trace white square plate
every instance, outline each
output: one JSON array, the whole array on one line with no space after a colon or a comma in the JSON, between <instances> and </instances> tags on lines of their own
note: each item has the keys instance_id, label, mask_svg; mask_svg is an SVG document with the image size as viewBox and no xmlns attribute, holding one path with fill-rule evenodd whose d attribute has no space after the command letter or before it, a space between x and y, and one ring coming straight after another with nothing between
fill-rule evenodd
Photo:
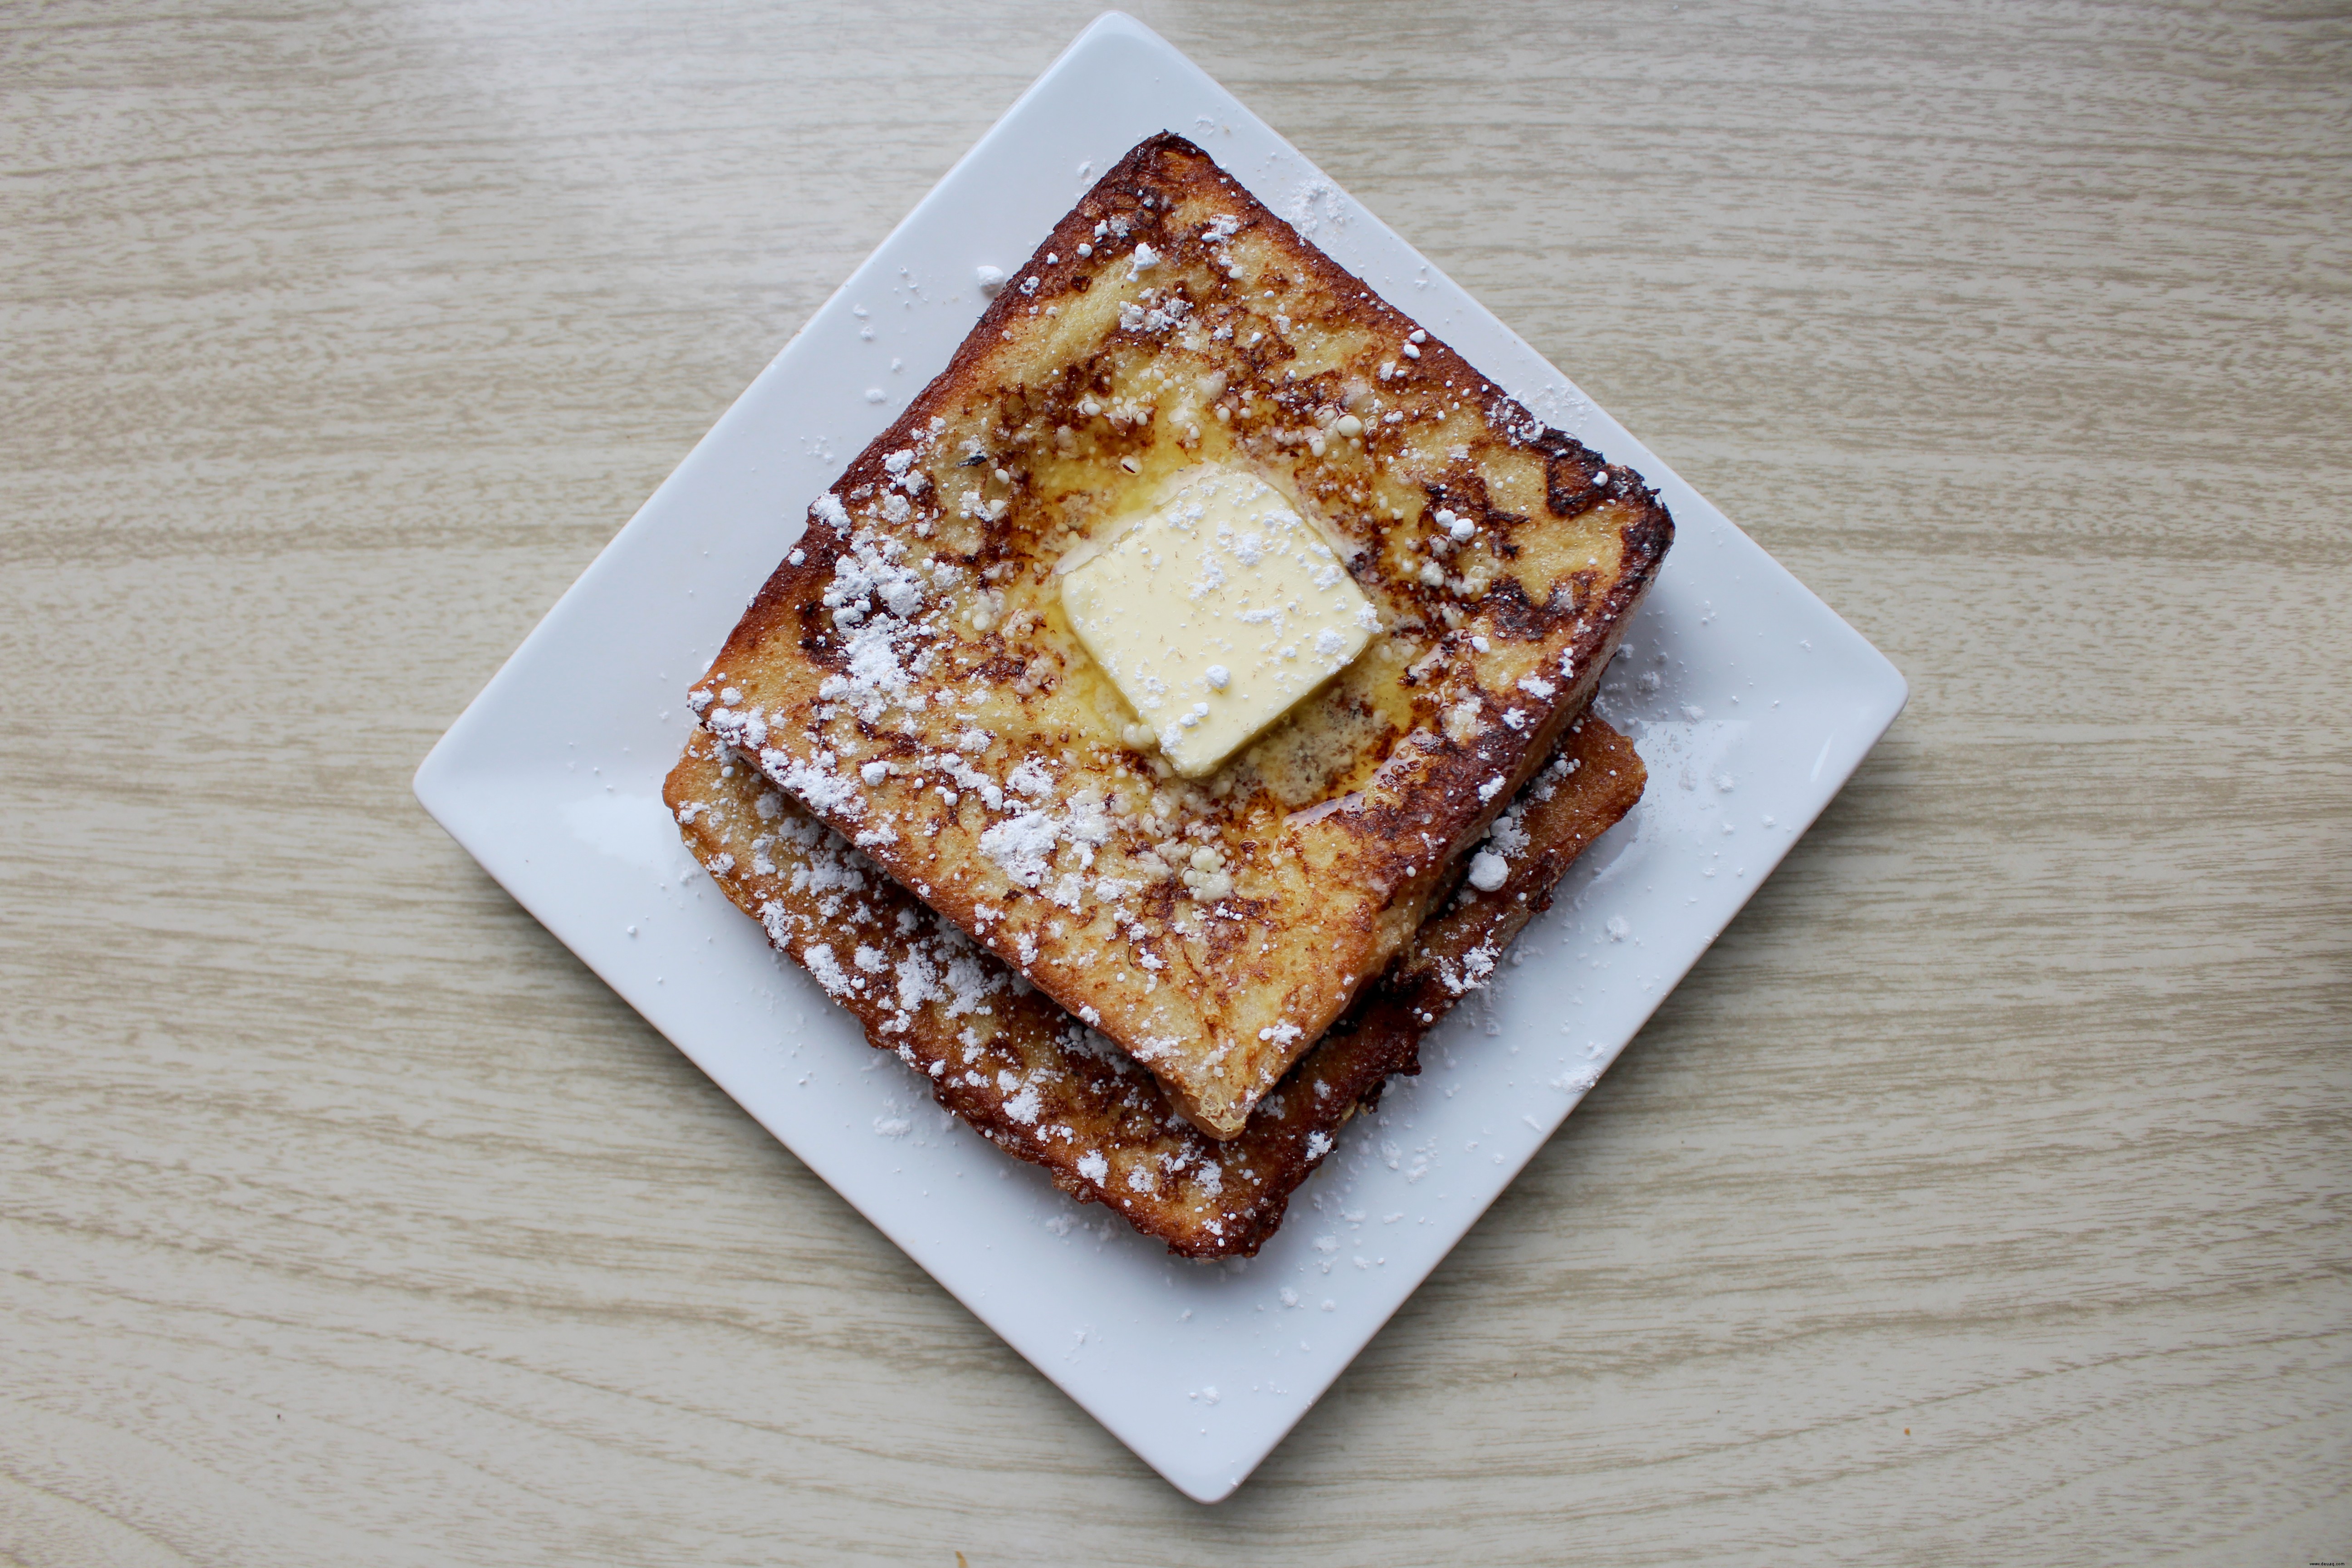
<instances>
[{"instance_id":1,"label":"white square plate","mask_svg":"<svg viewBox=\"0 0 2352 1568\"><path fill-rule=\"evenodd\" d=\"M1520 340L1169 44L1116 13L1090 26L797 334L534 630L419 768L415 789L427 810L518 900L742 1106L991 1327L1180 1489L1211 1502L1239 1485L1530 1158L1846 779L1904 704L1906 683L1884 658ZM1655 484L1677 522L1677 541L1603 694L1603 712L1635 739L1653 773L1646 799L1574 867L1554 909L1521 939L1526 962L1432 1036L1422 1077L1395 1082L1375 1118L1358 1118L1261 1257L1242 1267L1183 1264L966 1132L731 908L688 857L658 796L689 722L682 697L800 529L807 504L946 362L982 309L976 268L1014 268L1089 184L1137 142L1165 128L1191 136L1261 199L1539 415Z\"/></svg>"}]
</instances>

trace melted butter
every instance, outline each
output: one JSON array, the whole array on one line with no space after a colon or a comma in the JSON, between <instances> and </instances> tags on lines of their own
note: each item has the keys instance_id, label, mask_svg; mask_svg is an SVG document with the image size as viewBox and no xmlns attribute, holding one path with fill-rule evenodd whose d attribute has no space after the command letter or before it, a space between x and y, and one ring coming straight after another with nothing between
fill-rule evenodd
<instances>
[{"instance_id":1,"label":"melted butter","mask_svg":"<svg viewBox=\"0 0 2352 1568\"><path fill-rule=\"evenodd\" d=\"M1186 778L1203 777L1360 655L1379 627L1378 616L1327 542L1280 493L1254 472L1202 463L1173 474L1147 510L1105 525L1097 548L1075 559L1061 576L1063 609L1073 630L1154 736L1171 765Z\"/></svg>"}]
</instances>

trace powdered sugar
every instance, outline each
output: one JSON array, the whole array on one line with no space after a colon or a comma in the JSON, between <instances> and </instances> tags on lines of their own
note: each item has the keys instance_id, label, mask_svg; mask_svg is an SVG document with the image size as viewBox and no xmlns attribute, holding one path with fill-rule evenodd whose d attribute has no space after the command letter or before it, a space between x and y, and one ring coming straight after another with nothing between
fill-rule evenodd
<instances>
[{"instance_id":1,"label":"powdered sugar","mask_svg":"<svg viewBox=\"0 0 2352 1568\"><path fill-rule=\"evenodd\" d=\"M1048 812L1032 811L989 827L980 836L980 850L998 865L1009 879L1024 887L1035 888L1046 873L1059 834L1055 817Z\"/></svg>"},{"instance_id":2,"label":"powdered sugar","mask_svg":"<svg viewBox=\"0 0 2352 1568\"><path fill-rule=\"evenodd\" d=\"M983 830L979 841L982 853L999 866L1008 879L1024 888L1038 889L1044 881L1061 846L1069 845L1076 866L1057 883L1051 893L1054 901L1076 910L1084 889L1084 880L1076 873L1091 868L1097 848L1109 841L1113 826L1100 795L1087 789L1074 795L1061 813L1034 808ZM1031 795L1042 795L1051 790L1050 777L1032 761L1015 769L1007 780ZM1034 770L1031 777L1024 778L1024 770Z\"/></svg>"},{"instance_id":3,"label":"powdered sugar","mask_svg":"<svg viewBox=\"0 0 2352 1568\"><path fill-rule=\"evenodd\" d=\"M803 949L799 955L803 964L827 992L836 996L846 996L852 989L852 980L842 967L829 944L819 943ZM782 906L771 904L769 909L781 910ZM775 934L774 925L770 926L771 935Z\"/></svg>"},{"instance_id":4,"label":"powdered sugar","mask_svg":"<svg viewBox=\"0 0 2352 1568\"><path fill-rule=\"evenodd\" d=\"M847 700L868 723L878 721L894 703L919 710L927 699L912 691L913 679L929 668L931 652L911 621L924 605L925 587L921 574L904 563L905 544L895 538L862 531L839 558L823 600L845 639L847 669L821 682L819 695L827 700Z\"/></svg>"},{"instance_id":5,"label":"powdered sugar","mask_svg":"<svg viewBox=\"0 0 2352 1568\"><path fill-rule=\"evenodd\" d=\"M759 752L761 769L770 778L817 811L840 817L856 818L863 814L866 804L856 784L835 770L837 759L832 752L822 752L810 760L798 759L779 749L770 748Z\"/></svg>"},{"instance_id":6,"label":"powdered sugar","mask_svg":"<svg viewBox=\"0 0 2352 1568\"><path fill-rule=\"evenodd\" d=\"M1473 948L1462 955L1459 961L1441 960L1437 965L1438 977L1450 994L1458 997L1471 991L1483 988L1492 977L1498 955L1496 947L1490 943Z\"/></svg>"}]
</instances>

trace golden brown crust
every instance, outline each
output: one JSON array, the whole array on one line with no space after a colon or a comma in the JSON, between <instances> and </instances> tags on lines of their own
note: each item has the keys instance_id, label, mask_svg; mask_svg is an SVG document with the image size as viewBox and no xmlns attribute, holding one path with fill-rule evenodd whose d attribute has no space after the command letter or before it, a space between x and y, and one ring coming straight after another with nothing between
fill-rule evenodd
<instances>
[{"instance_id":1,"label":"golden brown crust","mask_svg":"<svg viewBox=\"0 0 2352 1568\"><path fill-rule=\"evenodd\" d=\"M1043 1166L1074 1197L1105 1203L1179 1254L1198 1258L1254 1254L1280 1224L1290 1194L1330 1151L1337 1128L1360 1107L1373 1104L1391 1074L1417 1072L1419 1038L1459 996L1478 984L1572 859L1639 799L1643 773L1631 745L1598 719L1586 719L1487 842L1507 852L1510 879L1492 894L1467 892L1425 924L1412 946L1263 1100L1240 1137L1220 1143L1185 1123L1158 1083L1118 1053L1090 1043L1085 1026L968 942L832 833L802 813L721 742L698 731L664 788L688 847L725 892L859 1019L875 1047L892 1051L929 1081L939 1102L1010 1153Z\"/></svg>"},{"instance_id":2,"label":"golden brown crust","mask_svg":"<svg viewBox=\"0 0 2352 1568\"><path fill-rule=\"evenodd\" d=\"M1409 939L1464 846L1475 839L1583 706L1671 541L1672 521L1639 478L1545 426L1266 210L1189 142L1164 134L1138 146L1063 220L992 305L943 373L814 506L808 532L755 599L692 700L707 724L950 920L1152 1068L1196 1126L1224 1138ZM1053 567L1122 494L1202 460L1244 465L1285 489L1339 551L1383 623L1371 649L1202 785L1188 784L1122 739L1129 711L1062 619Z\"/></svg>"}]
</instances>

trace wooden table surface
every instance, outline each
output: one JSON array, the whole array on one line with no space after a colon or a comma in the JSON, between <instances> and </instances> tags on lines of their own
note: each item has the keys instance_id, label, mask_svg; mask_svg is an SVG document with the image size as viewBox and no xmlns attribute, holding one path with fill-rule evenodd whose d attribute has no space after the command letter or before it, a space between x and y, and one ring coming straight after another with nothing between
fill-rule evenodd
<instances>
[{"instance_id":1,"label":"wooden table surface","mask_svg":"<svg viewBox=\"0 0 2352 1568\"><path fill-rule=\"evenodd\" d=\"M1894 658L1915 697L1878 752L1525 1175L1240 1494L1204 1509L1166 1487L838 1201L502 894L414 805L415 763L556 596L829 290L1087 19L1083 5L283 4L257 8L54 5L0 12L0 1560L23 1563L1477 1563L2341 1562L2352 1555L2352 22L2341 6L1612 5L1145 4L1139 11L1486 300Z\"/></svg>"}]
</instances>

